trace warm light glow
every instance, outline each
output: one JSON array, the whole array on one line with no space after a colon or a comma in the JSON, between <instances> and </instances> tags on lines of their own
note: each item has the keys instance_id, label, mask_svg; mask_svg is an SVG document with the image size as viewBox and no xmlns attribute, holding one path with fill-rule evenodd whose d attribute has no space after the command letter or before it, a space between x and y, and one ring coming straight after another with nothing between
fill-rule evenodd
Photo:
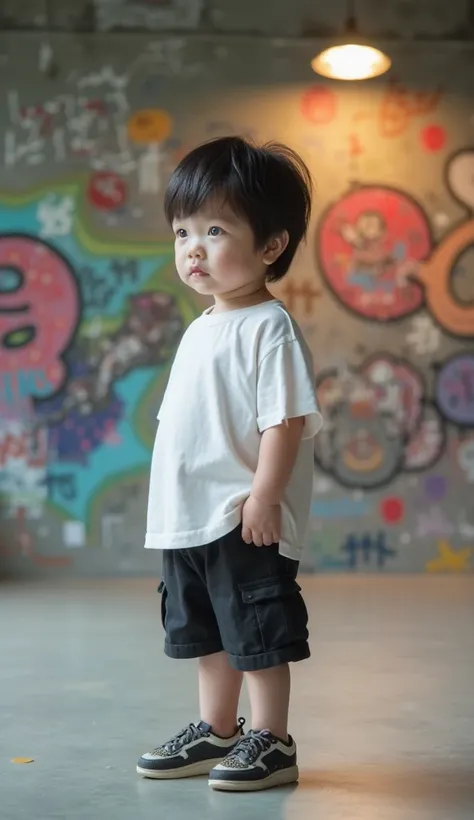
<instances>
[{"instance_id":1,"label":"warm light glow","mask_svg":"<svg viewBox=\"0 0 474 820\"><path fill-rule=\"evenodd\" d=\"M331 47L325 50L315 57L311 64L314 71L323 76L335 79L346 80L360 80L372 78L383 74L390 68L391 62L390 58L378 49L370 46L350 43Z\"/></svg>"}]
</instances>

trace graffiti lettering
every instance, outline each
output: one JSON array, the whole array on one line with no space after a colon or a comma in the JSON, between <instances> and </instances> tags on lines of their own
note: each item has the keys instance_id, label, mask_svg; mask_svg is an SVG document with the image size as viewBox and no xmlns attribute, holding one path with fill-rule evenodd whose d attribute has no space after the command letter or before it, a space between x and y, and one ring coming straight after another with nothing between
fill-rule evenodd
<instances>
[{"instance_id":1,"label":"graffiti lettering","mask_svg":"<svg viewBox=\"0 0 474 820\"><path fill-rule=\"evenodd\" d=\"M464 250L474 244L474 220L469 220L455 229L445 237L426 262L422 262L411 274L413 279L425 288L426 306L433 316L445 330L455 336L474 337L474 306L471 302L466 304L459 302L456 298L451 285L452 275L458 260Z\"/></svg>"},{"instance_id":2,"label":"graffiti lettering","mask_svg":"<svg viewBox=\"0 0 474 820\"><path fill-rule=\"evenodd\" d=\"M110 269L112 273L121 285L127 281L135 282L139 282L139 268L136 260L130 259L125 260L113 259L110 263Z\"/></svg>"},{"instance_id":3,"label":"graffiti lettering","mask_svg":"<svg viewBox=\"0 0 474 820\"><path fill-rule=\"evenodd\" d=\"M293 282L288 281L285 286L283 292L284 300L290 312L295 309L301 299L304 313L308 314L312 312L314 301L318 299L322 296L322 291L314 287L311 283L307 281L298 285Z\"/></svg>"},{"instance_id":4,"label":"graffiti lettering","mask_svg":"<svg viewBox=\"0 0 474 820\"><path fill-rule=\"evenodd\" d=\"M442 96L442 88L429 92L416 91L412 92L395 80L389 82L387 90L383 96L379 111L378 122L380 135L385 138L393 138L401 136L407 129L413 117L429 113L435 110Z\"/></svg>"},{"instance_id":5,"label":"graffiti lettering","mask_svg":"<svg viewBox=\"0 0 474 820\"><path fill-rule=\"evenodd\" d=\"M48 488L50 496L54 497L56 495L63 500L70 501L77 498L77 489L76 478L74 474L70 473L71 474L54 475L48 474L45 479L45 482Z\"/></svg>"},{"instance_id":6,"label":"graffiti lettering","mask_svg":"<svg viewBox=\"0 0 474 820\"><path fill-rule=\"evenodd\" d=\"M0 405L4 405L8 407L19 407L23 401L31 396L36 396L40 398L47 396L54 392L55 388L54 382L47 377L46 373L42 368L24 371L0 373Z\"/></svg>"},{"instance_id":7,"label":"graffiti lettering","mask_svg":"<svg viewBox=\"0 0 474 820\"><path fill-rule=\"evenodd\" d=\"M4 150L6 167L14 167L25 162L31 165L37 165L48 159L61 163L69 159L86 159L94 167L101 167L105 161L110 169L114 163L131 170L136 166L127 142L125 119L129 109L125 88L110 85L110 75L102 74L100 83L105 86L102 96L85 96L79 90L82 82L78 80L76 93L58 95L40 104L23 105L17 91L10 91L8 99L10 126L6 132Z\"/></svg>"},{"instance_id":8,"label":"graffiti lettering","mask_svg":"<svg viewBox=\"0 0 474 820\"><path fill-rule=\"evenodd\" d=\"M393 558L397 552L386 544L386 535L382 530L375 535L367 534L361 536L350 534L341 547L341 551L347 553L347 565L352 570L356 569L361 562L366 565L369 565L373 556L375 557L376 564L378 568L384 568L388 558Z\"/></svg>"},{"instance_id":9,"label":"graffiti lettering","mask_svg":"<svg viewBox=\"0 0 474 820\"><path fill-rule=\"evenodd\" d=\"M117 286L121 287L139 282L139 267L137 261L133 259L112 259L106 271L99 271L88 265L80 269L79 277L83 299L86 306L100 310L106 308L117 293Z\"/></svg>"},{"instance_id":10,"label":"graffiti lettering","mask_svg":"<svg viewBox=\"0 0 474 820\"><path fill-rule=\"evenodd\" d=\"M65 367L61 356L75 332L79 313L78 292L73 272L68 262L58 252L42 241L21 235L2 235L0 239L0 272L5 271L10 275L12 270L21 276L15 290L0 288L0 347L2 351L2 371L13 380L20 370L37 375L39 369L43 373L52 392L60 386L65 376ZM39 395L44 395L45 387L44 383L37 387Z\"/></svg>"},{"instance_id":11,"label":"graffiti lettering","mask_svg":"<svg viewBox=\"0 0 474 820\"><path fill-rule=\"evenodd\" d=\"M80 269L79 275L83 300L86 307L102 310L107 307L114 295L116 288L112 279L97 271L91 266L86 266Z\"/></svg>"}]
</instances>

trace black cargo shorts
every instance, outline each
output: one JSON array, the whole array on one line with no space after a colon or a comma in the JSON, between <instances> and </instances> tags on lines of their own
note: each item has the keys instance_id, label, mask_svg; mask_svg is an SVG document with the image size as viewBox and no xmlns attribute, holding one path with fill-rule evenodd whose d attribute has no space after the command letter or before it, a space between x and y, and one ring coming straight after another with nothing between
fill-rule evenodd
<instances>
[{"instance_id":1,"label":"black cargo shorts","mask_svg":"<svg viewBox=\"0 0 474 820\"><path fill-rule=\"evenodd\" d=\"M172 658L185 659L200 657L223 651L227 651L232 667L242 671L254 671L308 658L310 654L307 628L308 614L296 577L299 563L279 554L278 545L258 548L242 541L240 524L234 531L208 545L186 549L164 550L162 580L158 590L162 595L161 604L162 620L166 635L164 652Z\"/></svg>"}]
</instances>

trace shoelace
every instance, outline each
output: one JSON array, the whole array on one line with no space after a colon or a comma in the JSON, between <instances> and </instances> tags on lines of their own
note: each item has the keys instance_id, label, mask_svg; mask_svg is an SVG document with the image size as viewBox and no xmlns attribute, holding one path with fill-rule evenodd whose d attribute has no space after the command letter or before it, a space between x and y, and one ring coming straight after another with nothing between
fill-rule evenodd
<instances>
[{"instance_id":1,"label":"shoelace","mask_svg":"<svg viewBox=\"0 0 474 820\"><path fill-rule=\"evenodd\" d=\"M278 741L269 733L265 732L259 732L249 731L238 743L227 759L237 757L246 765L253 764L257 759L261 753L269 749L271 745Z\"/></svg>"},{"instance_id":2,"label":"shoelace","mask_svg":"<svg viewBox=\"0 0 474 820\"><path fill-rule=\"evenodd\" d=\"M188 726L179 732L162 747L158 747L157 751L161 748L165 749L168 753L174 753L180 750L186 744L203 737L210 737L209 732L206 732L201 728L192 723Z\"/></svg>"}]
</instances>

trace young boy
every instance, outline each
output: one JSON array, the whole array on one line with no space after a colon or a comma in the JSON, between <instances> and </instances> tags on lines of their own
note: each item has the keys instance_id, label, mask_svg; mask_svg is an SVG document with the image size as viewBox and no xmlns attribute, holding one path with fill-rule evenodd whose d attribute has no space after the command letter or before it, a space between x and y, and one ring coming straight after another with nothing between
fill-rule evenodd
<instances>
[{"instance_id":1,"label":"young boy","mask_svg":"<svg viewBox=\"0 0 474 820\"><path fill-rule=\"evenodd\" d=\"M166 636L165 653L172 658L199 658L200 721L185 728L165 744L139 758L137 770L142 776L161 779L207 774L213 789L251 791L294 782L298 779L295 744L287 730L290 689L289 663L309 658L307 612L296 578L310 506L313 471L313 438L321 426L311 356L298 327L281 302L271 297L266 283L279 281L286 273L307 228L311 205L311 180L304 162L286 147L277 144L258 148L237 137L226 137L202 145L186 156L171 176L165 198L165 213L175 235L176 268L182 281L202 296L212 296L215 303L189 326L178 349L160 412L151 470L146 547L163 550L162 615ZM243 720L236 717L244 674L251 704L251 730L243 735Z\"/></svg>"}]
</instances>

